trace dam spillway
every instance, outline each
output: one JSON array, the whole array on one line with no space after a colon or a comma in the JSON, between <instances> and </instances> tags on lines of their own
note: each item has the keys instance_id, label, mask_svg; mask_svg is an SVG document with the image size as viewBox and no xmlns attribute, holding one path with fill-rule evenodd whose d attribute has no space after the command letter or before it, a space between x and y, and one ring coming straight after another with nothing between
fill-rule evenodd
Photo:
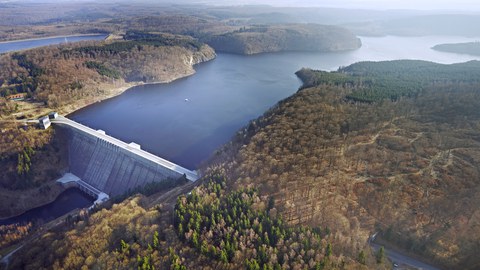
<instances>
[{"instance_id":1,"label":"dam spillway","mask_svg":"<svg viewBox=\"0 0 480 270\"><path fill-rule=\"evenodd\" d=\"M190 181L194 181L198 179L198 175L195 171L191 171L173 163L140 149L139 145L132 143L128 144L105 134L105 132L94 130L64 117L60 116L56 119L52 119L52 123L61 125L67 128L69 132L68 146L69 154L69 164L70 172L95 188L111 196L116 196L151 182L160 182L167 179L178 179L184 176Z\"/></svg>"}]
</instances>

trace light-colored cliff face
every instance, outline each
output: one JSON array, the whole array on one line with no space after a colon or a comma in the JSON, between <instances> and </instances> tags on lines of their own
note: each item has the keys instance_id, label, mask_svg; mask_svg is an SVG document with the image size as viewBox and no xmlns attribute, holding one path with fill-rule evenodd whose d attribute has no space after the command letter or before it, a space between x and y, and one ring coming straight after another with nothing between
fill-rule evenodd
<instances>
[{"instance_id":1,"label":"light-colored cliff face","mask_svg":"<svg viewBox=\"0 0 480 270\"><path fill-rule=\"evenodd\" d=\"M213 48L207 45L203 45L197 52L193 53L193 62L190 64L198 64L200 63L209 61L215 58L216 56L215 52Z\"/></svg>"},{"instance_id":2,"label":"light-colored cliff face","mask_svg":"<svg viewBox=\"0 0 480 270\"><path fill-rule=\"evenodd\" d=\"M205 41L218 51L220 51L243 54L253 54L270 52L291 51L314 51L327 52L351 50L357 49L362 46L360 39L356 37L349 31L340 27L311 24L300 25L299 23L292 25L271 26L259 27L254 27L240 31L214 36Z\"/></svg>"},{"instance_id":3,"label":"light-colored cliff face","mask_svg":"<svg viewBox=\"0 0 480 270\"><path fill-rule=\"evenodd\" d=\"M196 50L175 46L174 47L144 48L146 51L139 55L140 59L129 64L122 62L122 59L116 59L112 66L117 66L126 71L125 74L125 80L128 82L153 83L167 83L194 74L195 72L193 65L211 60L215 58L215 53L213 49L207 45L203 45L200 49Z\"/></svg>"}]
</instances>

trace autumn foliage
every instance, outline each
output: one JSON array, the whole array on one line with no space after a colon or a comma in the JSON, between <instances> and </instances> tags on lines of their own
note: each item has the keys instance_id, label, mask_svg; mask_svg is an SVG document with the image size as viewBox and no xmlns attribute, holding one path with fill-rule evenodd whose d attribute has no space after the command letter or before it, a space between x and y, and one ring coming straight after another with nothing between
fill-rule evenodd
<instances>
[{"instance_id":1,"label":"autumn foliage","mask_svg":"<svg viewBox=\"0 0 480 270\"><path fill-rule=\"evenodd\" d=\"M444 65L415 61L394 61L377 63L359 63L335 72L311 71L303 70L301 76L308 85L255 120L237 134L231 143L218 152L211 162L224 169L230 178L238 181L227 182L228 189L255 188L260 196L273 196L276 211L289 226L328 226L334 235L332 244L335 251L357 258L371 234L379 230L387 240L409 252L420 254L435 263L451 268L465 267L479 264L473 249L480 233L475 225L479 220L477 215L480 154L479 134L480 120L480 98L478 74L480 67L478 62L450 65ZM404 92L404 87L392 98L400 82L397 78L410 78L409 84L416 84L411 92ZM348 97L364 94L368 100L353 99Z\"/></svg>"}]
</instances>

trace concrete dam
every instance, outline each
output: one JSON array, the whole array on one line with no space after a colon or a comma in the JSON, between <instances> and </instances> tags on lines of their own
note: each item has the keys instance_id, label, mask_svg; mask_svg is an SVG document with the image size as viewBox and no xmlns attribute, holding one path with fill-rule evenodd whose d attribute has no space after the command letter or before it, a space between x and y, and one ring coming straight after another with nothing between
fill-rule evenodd
<instances>
[{"instance_id":1,"label":"concrete dam","mask_svg":"<svg viewBox=\"0 0 480 270\"><path fill-rule=\"evenodd\" d=\"M147 152L141 149L139 145L134 143L129 144L107 135L101 130L95 130L59 115L57 119L52 119L52 123L61 125L68 128L70 134L68 146L69 152L69 162L70 172L89 185L109 195L110 197L122 194L137 187L143 186L148 183L153 182L159 182L169 178L177 179L185 176L189 181L196 181L199 177L195 171L191 171L171 162Z\"/></svg>"}]
</instances>

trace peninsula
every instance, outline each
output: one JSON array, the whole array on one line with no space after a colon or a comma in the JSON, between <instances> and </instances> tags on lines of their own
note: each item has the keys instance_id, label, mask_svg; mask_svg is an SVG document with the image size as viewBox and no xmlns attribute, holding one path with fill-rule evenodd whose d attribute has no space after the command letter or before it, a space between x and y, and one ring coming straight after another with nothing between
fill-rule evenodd
<instances>
[{"instance_id":1,"label":"peninsula","mask_svg":"<svg viewBox=\"0 0 480 270\"><path fill-rule=\"evenodd\" d=\"M291 24L287 25L280 25L268 26L268 25L244 27L236 31L226 33L205 38L205 42L212 46L215 50L224 52L242 54L252 54L287 51L306 51L329 52L352 50L357 49L361 47L361 41L349 31L341 27L313 24Z\"/></svg>"},{"instance_id":2,"label":"peninsula","mask_svg":"<svg viewBox=\"0 0 480 270\"><path fill-rule=\"evenodd\" d=\"M445 52L463 54L467 54L471 55L480 56L480 42L468 42L467 43L463 43L443 44L439 44L431 48L434 50Z\"/></svg>"}]
</instances>

